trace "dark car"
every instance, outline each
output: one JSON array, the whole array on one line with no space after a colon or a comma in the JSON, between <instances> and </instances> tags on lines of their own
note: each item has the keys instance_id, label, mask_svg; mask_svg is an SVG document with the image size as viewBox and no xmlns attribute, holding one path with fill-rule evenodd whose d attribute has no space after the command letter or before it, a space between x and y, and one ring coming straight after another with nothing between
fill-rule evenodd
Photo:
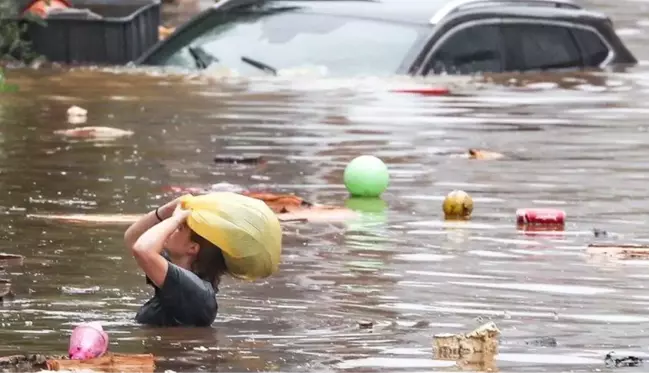
<instances>
[{"instance_id":1,"label":"dark car","mask_svg":"<svg viewBox=\"0 0 649 373\"><path fill-rule=\"evenodd\" d=\"M306 66L325 67L330 75L388 75L399 74L416 75L568 69L597 68L613 65L635 65L637 61L615 32L611 21L606 15L586 10L569 0L224 0L195 17L145 54L136 64L202 69L216 63L245 75L256 73L276 74L278 70Z\"/></svg>"}]
</instances>

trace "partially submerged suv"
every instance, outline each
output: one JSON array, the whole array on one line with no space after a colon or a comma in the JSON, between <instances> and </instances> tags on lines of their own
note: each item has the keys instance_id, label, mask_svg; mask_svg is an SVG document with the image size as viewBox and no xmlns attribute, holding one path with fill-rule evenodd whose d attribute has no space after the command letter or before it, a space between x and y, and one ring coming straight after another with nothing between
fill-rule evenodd
<instances>
[{"instance_id":1,"label":"partially submerged suv","mask_svg":"<svg viewBox=\"0 0 649 373\"><path fill-rule=\"evenodd\" d=\"M307 66L326 68L329 75L384 75L403 74L416 75L568 69L600 68L612 65L633 65L638 62L615 33L612 22L605 15L583 9L571 0L222 0L175 31L171 36L154 47L135 63L141 65L173 66L202 69L217 64L233 69L244 75L256 73L276 74L279 70Z\"/></svg>"}]
</instances>

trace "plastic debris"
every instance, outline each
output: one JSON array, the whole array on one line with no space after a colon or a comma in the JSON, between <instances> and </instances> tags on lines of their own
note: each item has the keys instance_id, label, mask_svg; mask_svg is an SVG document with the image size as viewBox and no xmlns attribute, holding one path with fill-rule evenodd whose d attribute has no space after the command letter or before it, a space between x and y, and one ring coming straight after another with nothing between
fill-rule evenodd
<instances>
[{"instance_id":1,"label":"plastic debris","mask_svg":"<svg viewBox=\"0 0 649 373\"><path fill-rule=\"evenodd\" d=\"M443 205L443 210L446 220L466 220L470 219L473 209L473 200L469 194L461 190L454 190L449 193L444 200Z\"/></svg>"},{"instance_id":2,"label":"plastic debris","mask_svg":"<svg viewBox=\"0 0 649 373\"><path fill-rule=\"evenodd\" d=\"M86 116L88 112L87 110L82 108L78 106L71 106L67 111L68 116Z\"/></svg>"},{"instance_id":3,"label":"plastic debris","mask_svg":"<svg viewBox=\"0 0 649 373\"><path fill-rule=\"evenodd\" d=\"M78 106L71 106L67 111L68 121L69 123L74 124L81 124L86 122L87 120L87 115L88 111Z\"/></svg>"},{"instance_id":4,"label":"plastic debris","mask_svg":"<svg viewBox=\"0 0 649 373\"><path fill-rule=\"evenodd\" d=\"M355 158L347 164L344 170L343 177L344 184L349 193L353 196L358 197L370 197L375 198L380 196L388 188L390 181L390 174L387 165L380 158L370 155L363 155Z\"/></svg>"},{"instance_id":5,"label":"plastic debris","mask_svg":"<svg viewBox=\"0 0 649 373\"><path fill-rule=\"evenodd\" d=\"M87 110L77 106L72 106L67 110L68 122L75 125L86 123L87 119Z\"/></svg>"},{"instance_id":6,"label":"plastic debris","mask_svg":"<svg viewBox=\"0 0 649 373\"><path fill-rule=\"evenodd\" d=\"M77 360L86 360L101 357L107 352L109 339L102 326L99 322L90 322L88 323L84 323L76 327L71 334L68 351L70 359Z\"/></svg>"}]
</instances>

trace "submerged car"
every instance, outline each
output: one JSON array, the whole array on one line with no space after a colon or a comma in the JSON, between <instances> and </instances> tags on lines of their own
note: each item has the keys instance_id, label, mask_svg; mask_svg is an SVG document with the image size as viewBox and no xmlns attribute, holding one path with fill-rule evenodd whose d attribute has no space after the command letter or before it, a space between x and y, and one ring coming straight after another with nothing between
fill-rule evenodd
<instances>
[{"instance_id":1,"label":"submerged car","mask_svg":"<svg viewBox=\"0 0 649 373\"><path fill-rule=\"evenodd\" d=\"M601 68L612 65L635 65L637 61L615 32L612 22L606 15L584 9L570 0L222 0L177 29L171 36L156 45L137 61L137 65L169 66L202 69L218 64L246 75L259 73L276 74L281 70L305 66L315 66L326 69L328 75L395 75L464 74L542 70Z\"/></svg>"}]
</instances>

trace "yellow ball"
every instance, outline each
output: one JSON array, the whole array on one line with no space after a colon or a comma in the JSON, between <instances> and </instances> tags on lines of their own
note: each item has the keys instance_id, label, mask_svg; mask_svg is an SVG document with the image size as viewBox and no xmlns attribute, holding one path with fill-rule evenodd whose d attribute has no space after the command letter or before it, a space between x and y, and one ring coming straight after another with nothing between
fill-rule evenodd
<instances>
[{"instance_id":1,"label":"yellow ball","mask_svg":"<svg viewBox=\"0 0 649 373\"><path fill-rule=\"evenodd\" d=\"M473 209L473 200L469 194L460 190L454 190L447 195L443 203L443 208L445 219L454 220L466 220L470 219Z\"/></svg>"}]
</instances>

